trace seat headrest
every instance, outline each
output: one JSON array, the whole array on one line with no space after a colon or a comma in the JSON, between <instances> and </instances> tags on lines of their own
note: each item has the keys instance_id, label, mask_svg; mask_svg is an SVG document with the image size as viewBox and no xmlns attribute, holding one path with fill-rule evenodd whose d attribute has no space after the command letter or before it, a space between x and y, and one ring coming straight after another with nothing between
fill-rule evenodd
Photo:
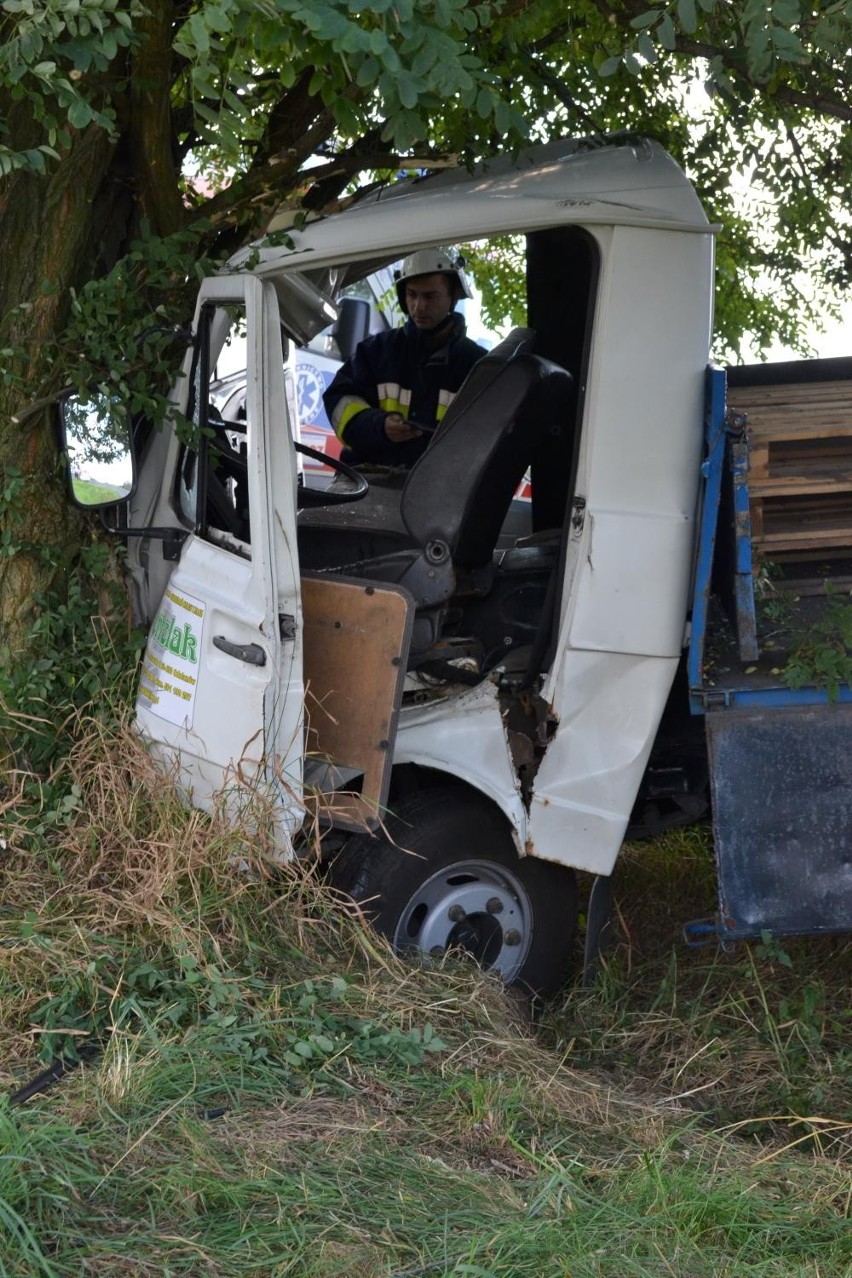
<instances>
[{"instance_id":1,"label":"seat headrest","mask_svg":"<svg viewBox=\"0 0 852 1278\"><path fill-rule=\"evenodd\" d=\"M504 360L512 358L519 354L532 352L535 338L535 331L531 328L517 327L512 330L486 354L485 359L494 360Z\"/></svg>"}]
</instances>

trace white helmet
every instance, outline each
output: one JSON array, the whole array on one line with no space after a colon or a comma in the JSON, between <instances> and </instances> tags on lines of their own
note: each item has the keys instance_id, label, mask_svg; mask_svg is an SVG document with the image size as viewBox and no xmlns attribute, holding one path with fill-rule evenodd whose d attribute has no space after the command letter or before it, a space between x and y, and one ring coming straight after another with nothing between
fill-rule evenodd
<instances>
[{"instance_id":1,"label":"white helmet","mask_svg":"<svg viewBox=\"0 0 852 1278\"><path fill-rule=\"evenodd\" d=\"M400 269L395 272L395 276L398 298L403 311L407 311L405 299L405 286L408 281L416 277L433 274L446 273L453 276L458 285L459 295L471 299L473 295L464 273L465 259L451 249L436 247L416 251L405 258Z\"/></svg>"}]
</instances>

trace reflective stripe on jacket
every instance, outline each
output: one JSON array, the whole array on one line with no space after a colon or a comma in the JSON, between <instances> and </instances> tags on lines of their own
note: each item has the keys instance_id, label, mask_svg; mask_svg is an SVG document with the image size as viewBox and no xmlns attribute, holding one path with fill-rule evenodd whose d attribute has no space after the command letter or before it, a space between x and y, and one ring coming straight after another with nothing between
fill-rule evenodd
<instances>
[{"instance_id":1,"label":"reflective stripe on jacket","mask_svg":"<svg viewBox=\"0 0 852 1278\"><path fill-rule=\"evenodd\" d=\"M428 445L429 435L398 443L388 441L384 425L387 413L398 413L413 425L435 426L443 417L470 369L487 352L467 337L463 316L452 312L447 340L436 346L433 334L421 333L410 319L400 328L371 336L360 343L352 358L342 365L325 393L324 402L328 416L345 447L344 460L410 467Z\"/></svg>"}]
</instances>

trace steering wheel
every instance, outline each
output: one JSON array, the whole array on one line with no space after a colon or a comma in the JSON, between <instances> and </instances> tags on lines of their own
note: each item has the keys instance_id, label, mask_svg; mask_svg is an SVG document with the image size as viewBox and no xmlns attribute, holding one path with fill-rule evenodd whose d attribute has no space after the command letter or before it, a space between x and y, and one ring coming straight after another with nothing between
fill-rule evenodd
<instances>
[{"instance_id":1,"label":"steering wheel","mask_svg":"<svg viewBox=\"0 0 852 1278\"><path fill-rule=\"evenodd\" d=\"M296 451L326 466L349 479L355 486L349 490L309 488L302 484L298 487L297 503L300 508L342 504L361 500L369 490L368 480L353 467L337 458L299 442L294 442ZM231 445L224 433L211 443L220 461L238 479L246 474L246 460ZM239 434L245 434L245 423L222 419L217 410L212 410L209 425L223 432L227 430Z\"/></svg>"},{"instance_id":2,"label":"steering wheel","mask_svg":"<svg viewBox=\"0 0 852 1278\"><path fill-rule=\"evenodd\" d=\"M309 488L304 485L299 486L297 500L300 508L341 504L361 500L369 490L368 480L353 467L337 458L297 441L294 446L297 452L323 464L353 482L355 486L352 490L344 490Z\"/></svg>"}]
</instances>

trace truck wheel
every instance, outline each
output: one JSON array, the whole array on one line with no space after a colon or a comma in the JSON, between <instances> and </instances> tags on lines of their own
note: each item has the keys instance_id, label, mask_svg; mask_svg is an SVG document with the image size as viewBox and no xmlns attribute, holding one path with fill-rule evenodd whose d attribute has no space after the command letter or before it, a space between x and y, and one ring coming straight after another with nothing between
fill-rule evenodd
<instances>
[{"instance_id":1,"label":"truck wheel","mask_svg":"<svg viewBox=\"0 0 852 1278\"><path fill-rule=\"evenodd\" d=\"M476 796L454 788L435 788L405 798L386 822L384 832L351 838L331 866L331 881L357 903L378 931L390 940L398 953L416 949L426 956L441 957L449 950L467 954L506 982L540 995L555 990L567 977L571 961L577 909L575 877L570 869L532 858L517 857L508 824L501 813Z\"/></svg>"}]
</instances>

